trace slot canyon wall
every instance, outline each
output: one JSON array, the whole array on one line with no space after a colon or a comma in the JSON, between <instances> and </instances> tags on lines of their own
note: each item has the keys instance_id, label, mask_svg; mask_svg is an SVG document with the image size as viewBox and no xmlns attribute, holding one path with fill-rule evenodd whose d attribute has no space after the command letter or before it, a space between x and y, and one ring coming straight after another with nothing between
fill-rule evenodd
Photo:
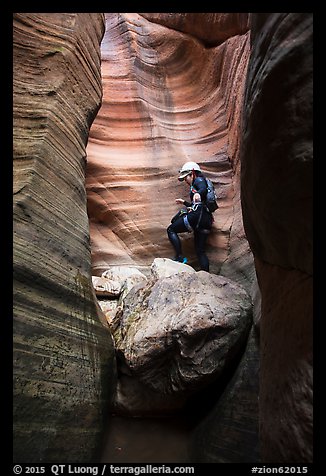
<instances>
[{"instance_id":1,"label":"slot canyon wall","mask_svg":"<svg viewBox=\"0 0 326 476\"><path fill-rule=\"evenodd\" d=\"M13 214L14 222L13 285L14 289L13 356L14 389L13 402L14 462L88 462L94 457L102 437L102 428L114 382L113 348L110 334L100 321L100 313L96 306L91 279L91 260L85 186L85 150L89 129L99 107L102 93L100 69L100 44L104 31L104 15L100 14L16 13L13 20L13 130L14 146L13 157L14 200Z\"/></svg>"},{"instance_id":2,"label":"slot canyon wall","mask_svg":"<svg viewBox=\"0 0 326 476\"><path fill-rule=\"evenodd\" d=\"M209 239L208 251L211 272L223 274L242 285L251 296L259 295L252 255L243 229L240 196L240 170L241 116L247 66L250 53L249 14L196 14L106 13L106 30L101 46L102 58L103 100L101 108L91 128L87 149L87 166L86 181L92 250L93 274L100 274L110 266L125 264L146 269L156 257L172 257L172 250L167 238L166 229L177 209L174 198L188 198L188 189L177 181L178 170L186 160L196 160L216 185L220 208L216 211L213 231ZM192 454L199 462L246 462L259 460L258 429L258 392L259 354L256 332L253 328L238 371L230 384L224 397L194 435ZM183 245L191 265L198 269L194 256L192 236L183 235ZM260 310L258 305L255 309L258 322Z\"/></svg>"},{"instance_id":3,"label":"slot canyon wall","mask_svg":"<svg viewBox=\"0 0 326 476\"><path fill-rule=\"evenodd\" d=\"M245 287L254 301L254 324L241 363L221 398L207 418L199 426L193 438L194 455L200 462L253 462L261 458L258 443L258 397L259 359L256 329L260 331L261 363L259 411L262 462L305 462L312 460L311 306L312 286L312 226L311 75L311 14L156 14L152 13L64 14L14 14L14 454L15 462L90 462L98 447L112 388L116 383L112 341L94 295L90 277L114 265L128 264L146 270L155 257L172 257L165 229L178 208L174 198L187 198L187 189L175 179L184 161L196 160L216 185L220 205L208 244L211 272L225 275ZM191 236L184 237L185 253L196 270ZM262 296L261 306L256 271Z\"/></svg>"},{"instance_id":4,"label":"slot canyon wall","mask_svg":"<svg viewBox=\"0 0 326 476\"><path fill-rule=\"evenodd\" d=\"M157 257L173 257L173 251L167 239L166 229L179 207L175 202L176 197L188 198L188 189L177 181L177 173L186 160L196 161L217 186L220 207L215 216L216 220L208 249L212 272L217 272L232 257L233 265L225 266L224 274L231 274L246 286L252 281L252 260L242 227L238 183L233 177L238 169L240 113L249 52L249 14L165 14L108 13L106 17L106 30L102 43L103 104L91 128L87 151L87 173L86 182L91 233L93 274L100 274L110 265L127 264L147 267ZM193 250L192 236L186 234L183 238L185 253L192 265L197 266Z\"/></svg>"},{"instance_id":5,"label":"slot canyon wall","mask_svg":"<svg viewBox=\"0 0 326 476\"><path fill-rule=\"evenodd\" d=\"M312 46L312 13L284 13L264 14L253 14L251 36L252 46L245 97L241 179L243 214L246 233L255 258L255 265L261 293L260 349L261 362L259 399L260 403L260 433L262 458L264 462L293 463L312 462L312 442L313 438L312 417L312 353L313 344L312 331L313 315L312 262L313 212L312 207L313 185L312 116Z\"/></svg>"}]
</instances>

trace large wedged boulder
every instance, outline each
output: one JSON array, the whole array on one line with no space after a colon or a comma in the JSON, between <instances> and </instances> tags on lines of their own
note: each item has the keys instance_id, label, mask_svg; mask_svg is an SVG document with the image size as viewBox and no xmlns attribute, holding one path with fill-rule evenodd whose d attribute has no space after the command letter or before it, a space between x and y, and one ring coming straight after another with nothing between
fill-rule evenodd
<instances>
[{"instance_id":1,"label":"large wedged boulder","mask_svg":"<svg viewBox=\"0 0 326 476\"><path fill-rule=\"evenodd\" d=\"M244 289L227 278L202 271L195 273L180 273L152 281L132 289L125 298L118 328L114 332L115 345L123 367L129 369L130 374L154 391L163 394L180 394L194 391L221 375L240 350L250 328L252 305L251 300Z\"/></svg>"}]
</instances>

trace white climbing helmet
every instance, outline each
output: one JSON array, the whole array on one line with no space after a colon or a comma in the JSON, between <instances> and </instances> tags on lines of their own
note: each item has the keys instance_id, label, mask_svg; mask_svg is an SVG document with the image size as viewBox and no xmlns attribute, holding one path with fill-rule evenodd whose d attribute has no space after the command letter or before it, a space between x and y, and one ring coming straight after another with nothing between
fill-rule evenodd
<instances>
[{"instance_id":1,"label":"white climbing helmet","mask_svg":"<svg viewBox=\"0 0 326 476\"><path fill-rule=\"evenodd\" d=\"M194 162L186 162L179 171L179 175L180 174L178 178L179 181L183 181L185 177L193 171L193 170L201 172L201 170L198 164Z\"/></svg>"}]
</instances>

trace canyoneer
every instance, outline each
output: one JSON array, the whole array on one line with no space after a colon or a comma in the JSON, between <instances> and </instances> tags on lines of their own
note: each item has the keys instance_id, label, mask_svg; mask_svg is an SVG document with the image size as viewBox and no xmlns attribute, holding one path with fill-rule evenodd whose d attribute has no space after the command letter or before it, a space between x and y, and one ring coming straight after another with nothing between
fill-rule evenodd
<instances>
[{"instance_id":1,"label":"canyoneer","mask_svg":"<svg viewBox=\"0 0 326 476\"><path fill-rule=\"evenodd\" d=\"M181 198L176 198L176 203L184 205L185 208L181 209L172 219L167 231L168 237L175 251L175 255L173 260L183 263L187 263L187 258L183 256L181 242L178 234L187 232L194 234L194 245L200 267L200 269L209 272L209 261L205 251L207 238L211 230L213 221L212 213L208 208L206 200L207 200L208 187L206 179L197 163L189 161L185 163L182 167L179 172L178 180L187 184L190 188L189 192L190 202L186 201Z\"/></svg>"}]
</instances>

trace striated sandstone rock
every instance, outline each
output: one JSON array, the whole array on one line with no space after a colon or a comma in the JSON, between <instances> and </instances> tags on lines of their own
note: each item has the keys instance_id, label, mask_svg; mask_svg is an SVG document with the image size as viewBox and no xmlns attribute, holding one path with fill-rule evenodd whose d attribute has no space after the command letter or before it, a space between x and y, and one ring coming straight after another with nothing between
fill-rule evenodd
<instances>
[{"instance_id":1,"label":"striated sandstone rock","mask_svg":"<svg viewBox=\"0 0 326 476\"><path fill-rule=\"evenodd\" d=\"M288 461L292 463L313 462L313 354L312 350L313 332L312 314L313 304L313 284L311 278L298 270L288 270L265 263L256 258L255 262L262 295L262 312L260 324L261 350L260 413L260 429L262 460L267 462Z\"/></svg>"},{"instance_id":2,"label":"striated sandstone rock","mask_svg":"<svg viewBox=\"0 0 326 476\"><path fill-rule=\"evenodd\" d=\"M216 46L233 36L244 34L249 30L249 13L141 13L140 15L152 22L156 22L167 27L190 35L202 42L208 47Z\"/></svg>"},{"instance_id":3,"label":"striated sandstone rock","mask_svg":"<svg viewBox=\"0 0 326 476\"><path fill-rule=\"evenodd\" d=\"M104 30L103 14L17 13L14 17L13 81L14 157L14 251L13 255L14 275L14 461L26 463L53 462L90 462L98 446L109 397L113 384L113 348L109 330L102 325L92 288L88 221L86 209L85 176L85 149L90 125L99 107L101 98L100 43Z\"/></svg>"},{"instance_id":4,"label":"striated sandstone rock","mask_svg":"<svg viewBox=\"0 0 326 476\"><path fill-rule=\"evenodd\" d=\"M232 279L248 275L246 268L252 266L252 259L242 229L241 213L237 215L237 228L234 221L234 198L241 205L233 181L234 167L238 160L239 124L243 89L249 52L249 35L247 31L247 14L200 14L199 18L191 14L161 14L107 13L106 18L106 31L102 43L103 104L91 128L87 151L87 176L86 181L91 234L93 274L99 275L111 265L131 264L149 266L155 257L171 257L173 253L166 234L166 229L178 208L174 198L188 198L188 189L176 179L178 170L185 160L196 160L216 185L220 207L216 213L213 231L209 239L208 250L212 272L217 272L232 250L229 243L242 244L243 261L237 254L233 260ZM183 239L185 253L190 259L189 265L197 266L191 234L184 234ZM208 33L214 43L226 40L217 46L207 48L204 43L210 39L200 36ZM233 228L237 239L230 241L230 232ZM193 36L187 33L190 28L197 29Z\"/></svg>"},{"instance_id":5,"label":"striated sandstone rock","mask_svg":"<svg viewBox=\"0 0 326 476\"><path fill-rule=\"evenodd\" d=\"M312 197L313 193L312 124L312 13L260 13L253 14L252 31L252 53L249 64L245 100L243 131L242 175L241 180L243 213L246 233L254 255L261 295L262 310L260 324L261 348L260 414L260 431L263 462L280 463L303 463L312 462L312 244Z\"/></svg>"},{"instance_id":6,"label":"striated sandstone rock","mask_svg":"<svg viewBox=\"0 0 326 476\"><path fill-rule=\"evenodd\" d=\"M121 293L122 284L119 281L113 280L103 277L92 276L92 282L96 295L96 296L105 297L119 297Z\"/></svg>"},{"instance_id":7,"label":"striated sandstone rock","mask_svg":"<svg viewBox=\"0 0 326 476\"><path fill-rule=\"evenodd\" d=\"M113 266L106 270L102 273L102 277L119 281L122 287L126 280L132 277L138 278L140 280L147 279L146 277L141 271L134 267L122 266Z\"/></svg>"},{"instance_id":8,"label":"striated sandstone rock","mask_svg":"<svg viewBox=\"0 0 326 476\"><path fill-rule=\"evenodd\" d=\"M104 344L102 330L96 334L99 344L90 347L89 339L93 342L94 304L90 289L89 252L85 225L83 177L84 148L89 125L94 115L99 94L99 79L81 95L76 91L99 71L87 37L92 38L93 14L16 14L14 66L15 245L15 451L17 459L55 459L57 454L81 457L91 453L94 437L87 432L77 451L73 431L81 422L92 420L101 389L91 387L90 366L96 372L101 364ZM112 263L149 264L155 256L171 256L164 231L174 211L173 200L185 191L175 180L175 173L185 159L197 160L219 185L220 205L209 246L213 271L219 270L252 291L257 290L250 252L243 233L238 180L240 172L239 151L241 99L249 53L244 14L199 14L107 14L108 29L103 46L104 103L89 144L88 209L91 222L94 269L98 275ZM311 170L311 16L307 14L254 14L251 60L245 105L242 201L247 234L256 257L256 265L262 293L262 357L261 428L263 455L266 461L310 461L312 424L311 303ZM57 400L57 389L48 385L43 376L61 379L64 373L64 395L76 405L64 413ZM216 436L208 441L211 462L226 444ZM82 350L83 358L71 373L71 348L75 356ZM247 389L241 384L231 395L240 402ZM84 389L85 416L81 415L80 382ZM78 269L74 281L62 282L63 276ZM236 442L237 448L245 443L246 425ZM75 44L73 40L79 20L83 30ZM72 57L82 64L83 75L78 67L69 67ZM224 401L224 416L233 415L232 404L228 407ZM192 238L185 236L186 247L191 252ZM74 422L72 415L77 407L79 412ZM67 345L61 337L72 336ZM227 440L232 455L232 441ZM61 349L53 355L53 347Z\"/></svg>"}]
</instances>

